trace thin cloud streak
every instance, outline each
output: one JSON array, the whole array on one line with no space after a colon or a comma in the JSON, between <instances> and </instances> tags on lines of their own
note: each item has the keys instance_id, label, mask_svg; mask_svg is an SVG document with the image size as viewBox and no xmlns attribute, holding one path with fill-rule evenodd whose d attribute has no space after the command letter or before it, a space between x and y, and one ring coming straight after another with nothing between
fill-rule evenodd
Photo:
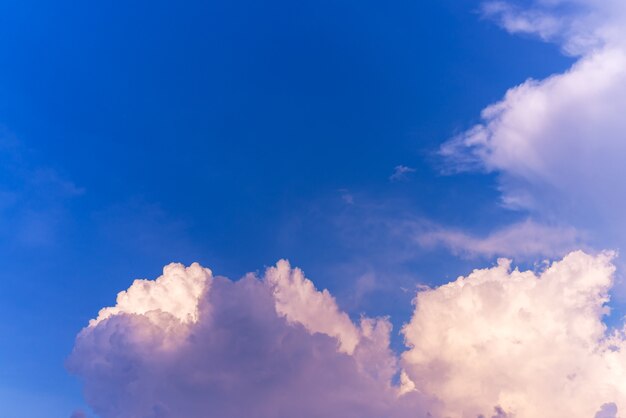
<instances>
[{"instance_id":1,"label":"thin cloud streak","mask_svg":"<svg viewBox=\"0 0 626 418\"><path fill-rule=\"evenodd\" d=\"M413 168L407 166L401 165L399 165L394 168L394 172L393 173L389 178L389 180L393 182L402 181L408 180L410 174L415 172L416 170Z\"/></svg>"},{"instance_id":2,"label":"thin cloud streak","mask_svg":"<svg viewBox=\"0 0 626 418\"><path fill-rule=\"evenodd\" d=\"M543 225L529 219L524 221L498 229L485 236L475 236L462 231L443 227L433 227L424 232L418 232L415 238L418 243L425 248L445 247L457 255L470 258L482 257L491 258L497 256L503 256L526 260L542 258L555 258L563 255L575 249L584 247L582 234L574 228Z\"/></svg>"}]
</instances>

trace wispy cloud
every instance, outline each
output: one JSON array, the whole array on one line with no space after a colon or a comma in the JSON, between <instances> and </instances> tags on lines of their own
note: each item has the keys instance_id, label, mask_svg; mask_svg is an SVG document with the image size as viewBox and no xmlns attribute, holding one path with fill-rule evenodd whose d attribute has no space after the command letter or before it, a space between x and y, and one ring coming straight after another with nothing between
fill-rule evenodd
<instances>
[{"instance_id":1,"label":"wispy cloud","mask_svg":"<svg viewBox=\"0 0 626 418\"><path fill-rule=\"evenodd\" d=\"M161 260L184 259L200 256L196 243L189 236L190 225L187 221L173 216L169 213L158 203L150 202L140 196L135 196L124 201L110 205L97 211L92 214L92 220L97 229L96 233L103 240L115 243L115 246L136 257L143 256Z\"/></svg>"},{"instance_id":2,"label":"wispy cloud","mask_svg":"<svg viewBox=\"0 0 626 418\"><path fill-rule=\"evenodd\" d=\"M3 128L0 131L0 175L4 178L0 187L0 226L0 234L5 233L13 244L35 247L53 244L59 237L61 231L70 218L67 212L67 205L74 199L85 193L85 189L78 186L57 170L43 163L39 164L31 162L30 153L18 140L12 133Z\"/></svg>"},{"instance_id":3,"label":"wispy cloud","mask_svg":"<svg viewBox=\"0 0 626 418\"><path fill-rule=\"evenodd\" d=\"M415 238L420 245L427 248L442 246L449 249L455 254L467 257L486 257L503 256L521 259L554 258L565 254L575 249L585 247L583 236L579 231L571 227L566 227L543 225L530 220L506 226L483 236L472 235L460 230L431 225L427 227L418 228Z\"/></svg>"},{"instance_id":4,"label":"wispy cloud","mask_svg":"<svg viewBox=\"0 0 626 418\"><path fill-rule=\"evenodd\" d=\"M399 165L394 168L394 172L392 174L389 178L390 181L403 181L408 179L410 174L415 172L416 170L413 168L407 166L401 165Z\"/></svg>"},{"instance_id":5,"label":"wispy cloud","mask_svg":"<svg viewBox=\"0 0 626 418\"><path fill-rule=\"evenodd\" d=\"M354 195L347 189L339 189L338 191L340 194L341 198L343 202L349 205L353 205L355 203L354 200Z\"/></svg>"}]
</instances>

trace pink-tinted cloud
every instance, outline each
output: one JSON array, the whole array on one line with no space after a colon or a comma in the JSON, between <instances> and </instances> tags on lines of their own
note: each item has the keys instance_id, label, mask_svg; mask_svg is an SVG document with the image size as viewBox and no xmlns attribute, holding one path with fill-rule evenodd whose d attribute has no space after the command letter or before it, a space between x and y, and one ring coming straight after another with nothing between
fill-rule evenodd
<instances>
[{"instance_id":1,"label":"pink-tinted cloud","mask_svg":"<svg viewBox=\"0 0 626 418\"><path fill-rule=\"evenodd\" d=\"M431 402L417 392L401 394L401 387L392 385L392 377L398 371L396 358L389 348L390 323L386 320L365 318L357 326L341 311L330 294L317 291L301 272L283 261L267 271L263 280L250 275L236 282L217 277L196 264L186 269L180 265L167 266L162 277L153 282L136 281L127 292L119 293L117 307L102 310L98 318L80 333L68 364L69 369L83 380L87 401L101 417L306 417L425 417ZM201 283L204 292L195 292Z\"/></svg>"},{"instance_id":2,"label":"pink-tinted cloud","mask_svg":"<svg viewBox=\"0 0 626 418\"><path fill-rule=\"evenodd\" d=\"M541 272L511 270L510 261L501 259L496 267L481 270L434 289L419 290L413 317L402 329L408 349L398 357L389 347L390 323L386 318L363 318L356 324L339 307L329 291L318 291L302 272L281 261L261 278L252 274L233 282L195 264L189 267L171 263L156 281L140 280L118 295L116 307L106 308L79 334L67 367L83 380L87 401L100 417L305 417L405 418L424 417L564 418L615 417L618 410L626 410L626 340L623 330L609 331L601 320L608 312L608 292L613 282L613 253L591 255L575 251Z\"/></svg>"}]
</instances>

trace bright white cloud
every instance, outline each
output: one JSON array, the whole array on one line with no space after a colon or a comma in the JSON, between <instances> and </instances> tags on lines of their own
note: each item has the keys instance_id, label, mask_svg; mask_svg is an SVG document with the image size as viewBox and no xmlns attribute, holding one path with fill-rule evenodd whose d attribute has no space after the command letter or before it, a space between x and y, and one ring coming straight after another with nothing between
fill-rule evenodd
<instances>
[{"instance_id":1,"label":"bright white cloud","mask_svg":"<svg viewBox=\"0 0 626 418\"><path fill-rule=\"evenodd\" d=\"M615 417L618 410L626 410L626 345L623 332L608 332L603 322L614 270L610 252L593 256L575 251L539 274L510 269L510 261L501 259L496 267L476 271L449 284L417 293L415 313L403 330L408 349L398 358L390 348L391 323L385 318L362 318L358 324L353 323L327 291L318 291L302 272L282 260L259 278L251 274L235 282L217 276L196 264L186 268L176 263L165 267L163 276L154 281L136 281L126 293L122 292L115 307L106 309L79 334L67 367L84 381L86 398L101 418L150 417L299 417L412 418L416 417L455 418L497 417L535 418L542 415L557 418Z\"/></svg>"},{"instance_id":2,"label":"bright white cloud","mask_svg":"<svg viewBox=\"0 0 626 418\"><path fill-rule=\"evenodd\" d=\"M602 320L607 311L606 303L613 276L612 253L602 253L595 257L581 252L573 252L538 275L530 271L510 270L510 261L501 259L495 268L480 270L435 289L420 292L417 296L415 313L403 331L410 349L403 354L403 364L410 378L425 393L433 393L443 400L446 409L443 416L466 417L486 416L495 404L512 416L523 418L548 416L552 418L593 417L604 404L613 403L622 411L626 410L626 345L622 333L609 334Z\"/></svg>"},{"instance_id":3,"label":"bright white cloud","mask_svg":"<svg viewBox=\"0 0 626 418\"><path fill-rule=\"evenodd\" d=\"M569 53L579 58L567 72L553 75L543 80L529 80L509 90L501 101L487 107L482 113L482 122L443 145L441 151L457 170L478 169L499 173L503 202L508 207L531 211L535 217L569 224L592 232L595 236L595 245L621 247L624 243L620 232L626 225L626 189L622 188L623 167L626 156L626 119L623 115L626 108L626 2L619 0L534 0L521 5L516 2L489 2L484 9L486 14L499 21L504 28L514 33L523 32L535 34L546 40L557 42Z\"/></svg>"},{"instance_id":4,"label":"bright white cloud","mask_svg":"<svg viewBox=\"0 0 626 418\"><path fill-rule=\"evenodd\" d=\"M183 323L198 322L198 302L203 293L210 286L212 278L212 272L196 263L186 268L180 264L173 263L163 268L163 275L153 281L145 280L135 280L128 290L120 292L117 296L116 305L112 307L103 308L96 319L90 321L90 328L94 326L113 315L123 314L149 314L153 312L166 313L171 315Z\"/></svg>"},{"instance_id":5,"label":"bright white cloud","mask_svg":"<svg viewBox=\"0 0 626 418\"><path fill-rule=\"evenodd\" d=\"M442 152L459 164L479 164L488 170L502 173L502 187L505 205L533 210L566 212L570 216L580 214L616 213L616 205L626 204L626 195L620 192L619 181L626 150L626 120L620 110L626 108L626 52L619 49L606 49L585 57L566 73L554 76L542 81L531 80L507 92L504 100L485 109L482 114L484 122L444 145Z\"/></svg>"}]
</instances>

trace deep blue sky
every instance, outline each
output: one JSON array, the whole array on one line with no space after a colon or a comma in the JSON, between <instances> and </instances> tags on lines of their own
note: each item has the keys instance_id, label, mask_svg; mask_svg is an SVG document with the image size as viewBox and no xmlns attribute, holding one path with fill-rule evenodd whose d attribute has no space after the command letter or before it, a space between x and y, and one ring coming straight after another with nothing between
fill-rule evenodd
<instances>
[{"instance_id":1,"label":"deep blue sky","mask_svg":"<svg viewBox=\"0 0 626 418\"><path fill-rule=\"evenodd\" d=\"M480 2L463 0L377 2L360 0L179 2L154 1L50 2L19 0L0 3L0 264L0 416L33 418L68 415L83 404L78 384L62 366L78 331L136 277L156 277L165 263L198 261L220 274L236 278L287 257L321 287L328 287L350 313L390 314L397 327L409 317L411 293L398 290L422 283L436 284L467 271L476 261L459 260L444 251L418 251L384 228L395 220L420 217L481 232L519 216L498 207L494 178L482 175L441 176L435 152L439 144L476 121L482 108L501 97L507 88L531 77L542 77L567 67L570 61L559 54L556 47L509 35L476 13ZM389 182L395 166L402 164L416 169L403 182ZM394 257L405 250L409 257Z\"/></svg>"}]
</instances>

